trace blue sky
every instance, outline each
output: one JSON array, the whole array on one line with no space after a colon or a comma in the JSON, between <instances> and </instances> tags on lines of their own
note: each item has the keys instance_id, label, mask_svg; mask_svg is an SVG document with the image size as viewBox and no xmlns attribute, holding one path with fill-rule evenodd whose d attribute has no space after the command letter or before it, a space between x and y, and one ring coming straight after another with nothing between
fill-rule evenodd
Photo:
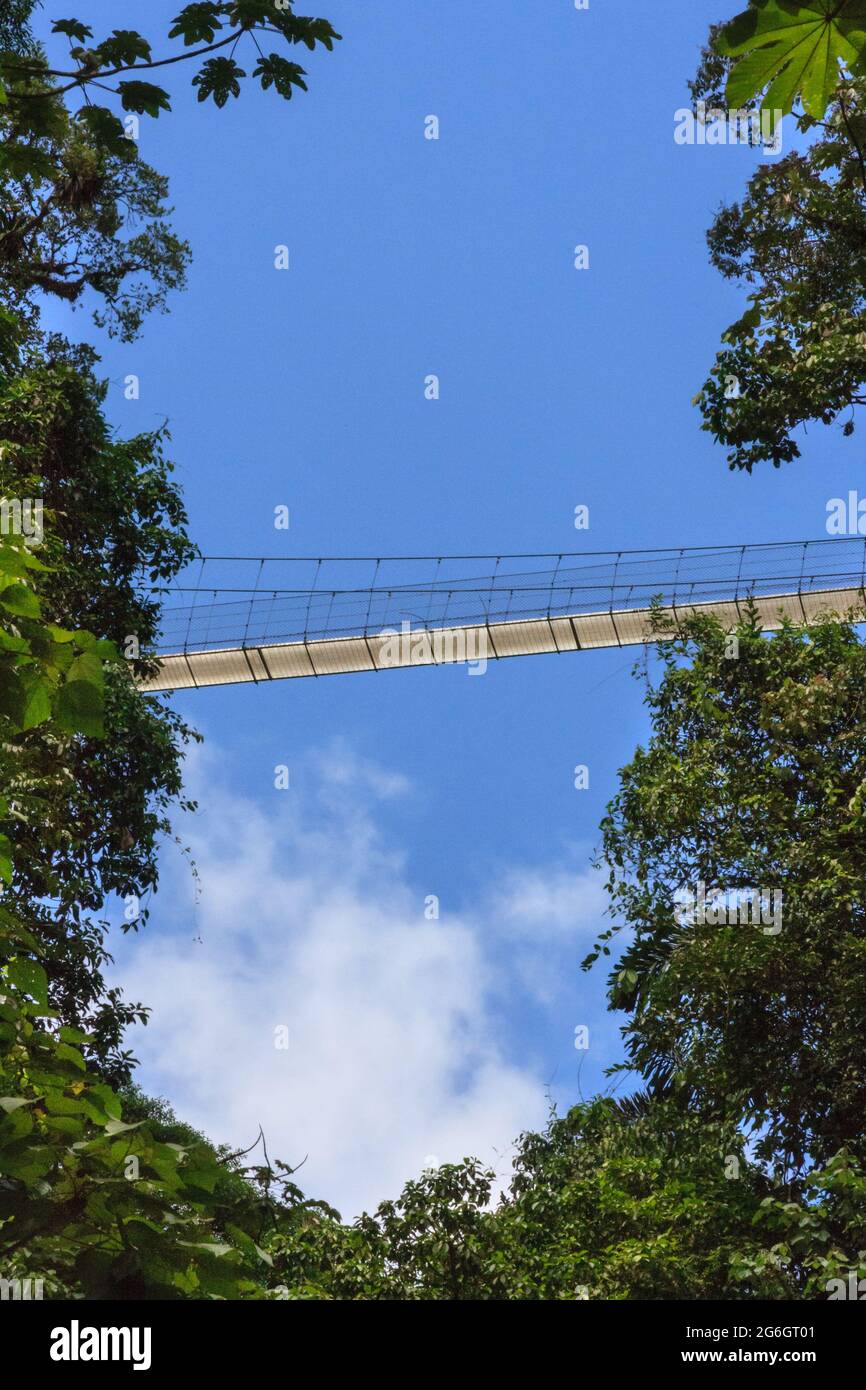
<instances>
[{"instance_id":1,"label":"blue sky","mask_svg":"<svg viewBox=\"0 0 866 1390\"><path fill-rule=\"evenodd\" d=\"M322 10L345 37L334 54L303 55L311 90L287 104L249 88L223 112L198 106L182 68L172 74L173 114L142 123L142 155L170 177L176 227L194 247L189 289L131 345L102 342L110 418L125 433L168 419L194 537L205 553L314 555L551 552L823 537L827 500L857 486L853 452L836 430L814 430L798 464L734 476L690 405L744 296L709 267L704 236L716 207L737 195L761 156L746 148L677 146L673 128L709 24L735 11L725 0L622 0L577 11L571 0L438 0L322 0ZM171 845L150 926L118 948L118 977L155 1007L153 1025L136 1039L144 1081L217 1139L249 1141L261 1119L276 1150L308 1151L307 1186L352 1211L391 1192L427 1159L498 1150L521 1128L544 1121L547 1091L563 1107L579 1096L575 1025L592 1026L579 1084L589 1096L618 1052L616 1022L602 1012L603 973L579 973L603 904L587 868L604 806L647 723L627 652L492 663L481 680L460 669L420 670L178 694L176 706L207 735L207 751L189 770L202 810L183 835L195 846L203 879L197 907L188 871ZM153 0L122 15L154 37L180 4ZM119 23L115 5L82 1L72 9L100 32ZM268 1030L285 1018L293 1042L278 1060ZM590 790L574 791L575 764L589 765ZM291 507L290 531L273 529L276 505ZM275 765L290 767L290 791L274 790ZM140 377L140 400L123 399L126 374ZM574 531L576 505L590 506L590 530ZM589 246L590 270L574 270L575 245ZM438 924L422 915L429 894L441 899ZM274 270L276 245L289 246L290 270ZM423 396L428 373L441 378L440 400ZM428 115L439 117L439 141L423 138ZM77 315L71 332L93 338L89 320Z\"/></svg>"}]
</instances>

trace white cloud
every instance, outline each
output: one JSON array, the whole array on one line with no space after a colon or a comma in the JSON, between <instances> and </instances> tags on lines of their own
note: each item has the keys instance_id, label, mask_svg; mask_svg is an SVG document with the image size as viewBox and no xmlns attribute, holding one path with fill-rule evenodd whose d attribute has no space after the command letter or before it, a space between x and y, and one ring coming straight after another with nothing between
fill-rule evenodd
<instances>
[{"instance_id":1,"label":"white cloud","mask_svg":"<svg viewBox=\"0 0 866 1390\"><path fill-rule=\"evenodd\" d=\"M555 870L522 870L509 872L496 899L495 907L502 922L513 934L534 939L541 934L550 939L564 939L573 944L578 934L593 936L598 930L606 906L607 898L599 874L590 868L578 869L559 868Z\"/></svg>"},{"instance_id":2,"label":"white cloud","mask_svg":"<svg viewBox=\"0 0 866 1390\"><path fill-rule=\"evenodd\" d=\"M431 1154L446 1162L474 1153L506 1174L511 1141L523 1129L543 1125L547 1111L544 1078L508 1060L500 1041L503 1017L499 1009L506 965L494 963L511 931L539 928L539 951L552 933L578 957L587 919L596 913L595 882L581 875L512 874L496 905L445 921L426 921L423 896L407 880L403 854L383 843L374 821L375 801L408 793L406 780L357 759L341 743L314 760L315 773L300 780L318 790L273 792L272 805L236 797L223 782L215 750L194 753L187 781L203 809L183 828L201 877L201 898L193 914L188 869L169 864L151 925L125 942L117 974L128 994L153 1006L152 1022L133 1037L146 1089L166 1095L181 1117L237 1148L251 1143L261 1122L271 1154L293 1164L310 1155L299 1177L309 1195L325 1197L348 1217L397 1192ZM274 1046L278 1028L288 1028L288 1049Z\"/></svg>"}]
</instances>

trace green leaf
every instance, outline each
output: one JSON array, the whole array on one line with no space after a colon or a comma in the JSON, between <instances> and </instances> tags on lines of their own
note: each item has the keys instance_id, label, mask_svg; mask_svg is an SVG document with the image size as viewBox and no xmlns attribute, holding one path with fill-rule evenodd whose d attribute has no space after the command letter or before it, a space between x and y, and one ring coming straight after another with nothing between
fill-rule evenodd
<instances>
[{"instance_id":1,"label":"green leaf","mask_svg":"<svg viewBox=\"0 0 866 1390\"><path fill-rule=\"evenodd\" d=\"M51 1092L44 1097L44 1105L47 1112L52 1115L69 1116L80 1116L84 1114L86 1107L85 1099L81 1096L70 1097L58 1092Z\"/></svg>"},{"instance_id":2,"label":"green leaf","mask_svg":"<svg viewBox=\"0 0 866 1390\"><path fill-rule=\"evenodd\" d=\"M127 137L122 122L112 111L105 107L89 105L83 107L76 115L76 120L87 129L93 141L108 153L123 156L134 156L136 152L135 142Z\"/></svg>"},{"instance_id":3,"label":"green leaf","mask_svg":"<svg viewBox=\"0 0 866 1390\"><path fill-rule=\"evenodd\" d=\"M101 690L104 683L104 671L101 659L95 649L83 652L73 660L68 669L67 676L67 682L86 682Z\"/></svg>"},{"instance_id":4,"label":"green leaf","mask_svg":"<svg viewBox=\"0 0 866 1390\"><path fill-rule=\"evenodd\" d=\"M52 27L52 33L62 33L82 44L93 36L93 31L86 25L76 19L54 21Z\"/></svg>"},{"instance_id":5,"label":"green leaf","mask_svg":"<svg viewBox=\"0 0 866 1390\"><path fill-rule=\"evenodd\" d=\"M840 63L851 70L857 65L866 45L866 0L802 0L759 0L758 6L737 16L717 36L714 47L721 55L737 59L727 82L727 101L732 108L740 108L763 93L763 108L790 113L799 95L805 110L818 119L824 114L840 78Z\"/></svg>"},{"instance_id":6,"label":"green leaf","mask_svg":"<svg viewBox=\"0 0 866 1390\"><path fill-rule=\"evenodd\" d=\"M121 1107L119 1098L113 1090L107 1085L101 1083L95 1086L91 1086L85 1093L84 1099L89 1107L98 1107L102 1117L107 1116L113 1121L121 1120ZM65 1031L61 1029L61 1034Z\"/></svg>"},{"instance_id":7,"label":"green leaf","mask_svg":"<svg viewBox=\"0 0 866 1390\"><path fill-rule=\"evenodd\" d=\"M114 30L109 38L99 44L97 51L104 66L130 67L139 59L148 63L151 59L151 47L147 40L135 30Z\"/></svg>"},{"instance_id":8,"label":"green leaf","mask_svg":"<svg viewBox=\"0 0 866 1390\"><path fill-rule=\"evenodd\" d=\"M57 1060L62 1062L64 1061L69 1063L77 1069L82 1071L86 1070L86 1065L80 1051L76 1048L64 1043L59 1043L56 1048L55 1055Z\"/></svg>"},{"instance_id":9,"label":"green leaf","mask_svg":"<svg viewBox=\"0 0 866 1390\"><path fill-rule=\"evenodd\" d=\"M117 90L121 96L123 109L140 114L147 114L157 119L160 110L170 111L171 107L168 93L163 89L153 84L136 80L118 81Z\"/></svg>"},{"instance_id":10,"label":"green leaf","mask_svg":"<svg viewBox=\"0 0 866 1390\"><path fill-rule=\"evenodd\" d=\"M207 60L200 71L192 80L192 85L198 87L198 101L203 102L211 95L217 107L223 107L231 94L236 98L240 95L239 79L247 74L230 58L220 57Z\"/></svg>"},{"instance_id":11,"label":"green leaf","mask_svg":"<svg viewBox=\"0 0 866 1390\"><path fill-rule=\"evenodd\" d=\"M57 698L56 715L63 728L74 733L81 733L93 737L102 737L104 733L103 718L103 704L100 690L88 681L71 681L61 687Z\"/></svg>"},{"instance_id":12,"label":"green leaf","mask_svg":"<svg viewBox=\"0 0 866 1390\"><path fill-rule=\"evenodd\" d=\"M200 2L186 5L173 21L173 26L169 32L169 38L183 37L184 43L187 47L197 43L211 43L222 26L219 5L208 0L200 0Z\"/></svg>"},{"instance_id":13,"label":"green leaf","mask_svg":"<svg viewBox=\"0 0 866 1390\"><path fill-rule=\"evenodd\" d=\"M34 1104L34 1100L22 1097L8 1096L0 1096L0 1107L5 1113L9 1114L20 1108Z\"/></svg>"},{"instance_id":14,"label":"green leaf","mask_svg":"<svg viewBox=\"0 0 866 1390\"><path fill-rule=\"evenodd\" d=\"M278 94L287 99L291 98L293 85L306 91L307 87L303 79L306 72L300 66L275 53L271 53L268 57L263 57L252 74L261 78L261 86L265 90L273 85Z\"/></svg>"},{"instance_id":15,"label":"green leaf","mask_svg":"<svg viewBox=\"0 0 866 1390\"><path fill-rule=\"evenodd\" d=\"M178 1244L192 1249L198 1252L202 1252L220 1258L236 1253L234 1247L228 1244L213 1242L190 1242L182 1241Z\"/></svg>"},{"instance_id":16,"label":"green leaf","mask_svg":"<svg viewBox=\"0 0 866 1390\"><path fill-rule=\"evenodd\" d=\"M59 1155L54 1147L46 1146L34 1147L30 1143L13 1149L7 1149L0 1153L0 1171L7 1176L16 1178L27 1183L32 1183L44 1178L58 1160Z\"/></svg>"},{"instance_id":17,"label":"green leaf","mask_svg":"<svg viewBox=\"0 0 866 1390\"><path fill-rule=\"evenodd\" d=\"M40 607L38 598L32 590L21 584L13 583L0 592L0 606L17 616L36 618L40 615Z\"/></svg>"},{"instance_id":18,"label":"green leaf","mask_svg":"<svg viewBox=\"0 0 866 1390\"><path fill-rule=\"evenodd\" d=\"M0 833L0 881L8 883L12 882L13 870L13 864L11 854L11 843L6 835Z\"/></svg>"},{"instance_id":19,"label":"green leaf","mask_svg":"<svg viewBox=\"0 0 866 1390\"><path fill-rule=\"evenodd\" d=\"M22 682L24 689L24 702L20 725L22 731L35 727L50 718L52 710L52 686L34 670L22 674Z\"/></svg>"},{"instance_id":20,"label":"green leaf","mask_svg":"<svg viewBox=\"0 0 866 1390\"><path fill-rule=\"evenodd\" d=\"M112 1118L105 1124L105 1133L111 1137L137 1129L145 1122L143 1121L129 1124L125 1123L118 1119Z\"/></svg>"},{"instance_id":21,"label":"green leaf","mask_svg":"<svg viewBox=\"0 0 866 1390\"><path fill-rule=\"evenodd\" d=\"M251 27L268 22L273 18L274 10L273 0L233 0L229 14L229 21L232 26L236 24L246 27Z\"/></svg>"},{"instance_id":22,"label":"green leaf","mask_svg":"<svg viewBox=\"0 0 866 1390\"><path fill-rule=\"evenodd\" d=\"M79 1029L67 1026L62 1026L59 1030L59 1036L61 1040L67 1043L75 1045L86 1045L92 1043L92 1037Z\"/></svg>"},{"instance_id":23,"label":"green leaf","mask_svg":"<svg viewBox=\"0 0 866 1390\"><path fill-rule=\"evenodd\" d=\"M10 983L22 993L31 997L41 1006L47 1003L48 982L45 970L37 962L19 956L8 963L5 976Z\"/></svg>"},{"instance_id":24,"label":"green leaf","mask_svg":"<svg viewBox=\"0 0 866 1390\"><path fill-rule=\"evenodd\" d=\"M75 1116L56 1116L52 1115L47 1122L51 1132L65 1135L69 1138L78 1140L84 1132L85 1126L85 1121L83 1117Z\"/></svg>"},{"instance_id":25,"label":"green leaf","mask_svg":"<svg viewBox=\"0 0 866 1390\"><path fill-rule=\"evenodd\" d=\"M287 9L272 15L271 24L291 42L295 44L302 43L312 51L318 42L329 51L333 51L334 42L340 40L341 36L327 20L297 16Z\"/></svg>"},{"instance_id":26,"label":"green leaf","mask_svg":"<svg viewBox=\"0 0 866 1390\"><path fill-rule=\"evenodd\" d=\"M235 1225L226 1223L226 1232L241 1250L245 1254L254 1262L259 1260L270 1266L274 1265L271 1256L255 1243L248 1234Z\"/></svg>"},{"instance_id":27,"label":"green leaf","mask_svg":"<svg viewBox=\"0 0 866 1390\"><path fill-rule=\"evenodd\" d=\"M30 178L35 181L51 179L56 172L56 166L47 152L34 148L28 144L18 144L6 143L0 151L0 167L7 176L12 179Z\"/></svg>"},{"instance_id":28,"label":"green leaf","mask_svg":"<svg viewBox=\"0 0 866 1390\"><path fill-rule=\"evenodd\" d=\"M24 574L24 555L21 548L7 543L0 545L0 572L7 573L12 573L19 576Z\"/></svg>"}]
</instances>

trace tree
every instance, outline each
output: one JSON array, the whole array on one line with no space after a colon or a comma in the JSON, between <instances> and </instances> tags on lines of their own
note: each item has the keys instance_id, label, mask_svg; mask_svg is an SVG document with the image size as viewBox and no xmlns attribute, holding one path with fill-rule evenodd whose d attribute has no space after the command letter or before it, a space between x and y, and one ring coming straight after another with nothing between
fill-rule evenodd
<instances>
[{"instance_id":1,"label":"tree","mask_svg":"<svg viewBox=\"0 0 866 1390\"><path fill-rule=\"evenodd\" d=\"M19 55L32 54L34 50L33 38L28 26L29 21L37 0L7 0L3 14L0 18L0 51Z\"/></svg>"},{"instance_id":2,"label":"tree","mask_svg":"<svg viewBox=\"0 0 866 1390\"><path fill-rule=\"evenodd\" d=\"M179 760L191 732L163 701L142 695L131 678L149 672L159 620L159 591L192 556L184 510L165 455L165 429L118 440L104 419L105 385L95 377L96 353L39 331L38 296L48 292L74 302L87 287L102 296L104 321L128 338L182 275L186 253L162 222L165 182L139 162L111 113L69 115L57 93L49 91L44 62L24 28L31 6L24 4L4 34L16 61L3 60L0 245L0 487L4 506L0 562L0 903L0 1234L5 1276L45 1274L51 1295L79 1297L266 1297L270 1259L257 1242L302 1214L307 1205L286 1164L242 1166L133 1092L119 1096L112 1082L128 1082L133 1058L121 1048L125 1024L147 1013L104 984L108 903L118 894L136 907L130 925L144 922L157 880L157 847L171 831L170 811L183 802ZM129 212L151 219L145 231L124 242L120 231Z\"/></svg>"},{"instance_id":3,"label":"tree","mask_svg":"<svg viewBox=\"0 0 866 1390\"><path fill-rule=\"evenodd\" d=\"M0 119L4 142L0 162L0 287L10 308L25 309L35 322L37 296L53 296L77 307L87 292L96 297L95 323L128 342L136 336L146 313L164 308L168 292L183 287L190 257L188 246L174 235L167 220L167 181L139 158L136 145L121 134L111 142L95 138L91 107L74 118L58 105L47 122L41 108L38 120ZM130 236L122 233L130 226L136 229Z\"/></svg>"},{"instance_id":4,"label":"tree","mask_svg":"<svg viewBox=\"0 0 866 1390\"><path fill-rule=\"evenodd\" d=\"M40 928L14 891L19 867L14 836L6 834L10 819L29 824L34 807L52 805L52 772L34 770L27 754L36 730L59 752L81 737L97 738L104 711L107 671L117 667L117 680L131 679L112 644L47 621L39 591L48 571L23 542L0 535L0 783L5 791L0 806L0 1010L0 1236L5 1278L43 1278L49 1297L266 1297L271 1259L254 1238L297 1218L304 1205L286 1166L238 1169L233 1155L217 1154L206 1140L134 1091L121 1098L85 1056L95 1042L90 1035L65 1023L52 1006ZM87 853L90 830L70 824L65 828L70 847ZM27 793L19 793L22 761L28 768Z\"/></svg>"},{"instance_id":5,"label":"tree","mask_svg":"<svg viewBox=\"0 0 866 1390\"><path fill-rule=\"evenodd\" d=\"M117 30L91 47L92 30L76 18L54 21L53 32L69 38L71 69L53 69L25 26L33 5L21 3L0 32L0 282L9 308L27 308L33 316L39 295L54 295L74 305L89 291L100 298L95 322L128 341L136 335L147 312L164 308L167 292L184 286L190 248L173 234L167 220L167 181L139 158L136 144L115 111L90 99L93 89L119 96L119 109L136 117L170 110L169 92L137 74L204 58L193 78L200 102L211 98L219 108L239 92L245 73L233 59L241 42L255 52L254 78L286 100L304 84L305 70L279 53L264 54L258 38L275 34L284 44L331 48L340 37L326 20L295 16L287 0L232 0L228 3L205 2L186 5L174 20L168 36L181 50L154 60L148 40L135 30ZM65 102L79 96L84 104L72 112ZM130 74L112 88L108 79Z\"/></svg>"},{"instance_id":6,"label":"tree","mask_svg":"<svg viewBox=\"0 0 866 1390\"><path fill-rule=\"evenodd\" d=\"M714 1122L669 1100L615 1102L609 1096L573 1107L564 1117L553 1114L544 1132L519 1136L510 1184L495 1206L490 1200L495 1174L473 1158L428 1171L406 1184L398 1200L384 1202L349 1226L322 1203L310 1203L266 1242L284 1297L294 1300L411 1301L508 1301L768 1299L827 1298L830 1282L866 1268L861 1254L866 1210L866 1173L844 1154L807 1181L804 1199L797 1200L747 1156L744 1134L733 1123Z\"/></svg>"},{"instance_id":7,"label":"tree","mask_svg":"<svg viewBox=\"0 0 866 1390\"><path fill-rule=\"evenodd\" d=\"M728 447L729 466L750 471L757 462L770 461L777 467L800 456L795 430L813 419L828 425L845 413L844 434L854 433L853 408L866 400L866 81L841 82L829 113L805 154L793 152L778 162L762 165L750 181L744 200L720 211L707 235L712 263L727 278L750 286L750 308L723 334L723 345L710 375L696 399L704 418L703 428ZM816 124L804 116L799 122L805 130ZM708 72L698 91L714 78Z\"/></svg>"},{"instance_id":8,"label":"tree","mask_svg":"<svg viewBox=\"0 0 866 1390\"><path fill-rule=\"evenodd\" d=\"M51 563L44 587L45 611L54 622L114 640L136 674L146 674L159 623L158 592L195 554L186 532L186 516L165 455L165 429L121 441L110 433L103 415L104 386L96 377L97 354L39 331L39 304L50 294L76 304L88 294L96 300L95 320L127 340L137 335L146 312L163 307L168 291L183 285L189 251L167 226L167 182L141 161L116 114L91 103L89 89L102 87L110 67L137 80L118 84L122 109L157 113L169 103L148 96L138 68L151 66L145 41L131 31L118 31L88 52L78 47L90 36L77 20L58 20L54 31L69 35L76 72L60 84L26 26L32 6L24 3L7 19L0 62L0 457L0 491L12 500L37 499L46 519L45 554ZM23 807L32 784L39 786L33 817L16 816L10 829L16 848L15 902L39 929L51 1002L68 1026L86 1030L107 1079L128 1080L132 1058L121 1044L126 1025L146 1018L146 1009L105 985L109 902L119 894L129 912L123 927L142 925L158 882L157 848L171 832L171 810L184 806L180 766L184 745L193 735L166 702L143 696L127 678L109 673L98 729L83 724L80 737L59 747L50 729L31 731L18 765L16 794ZM331 47L335 35L326 21L300 19L286 6L200 3L181 10L169 36L184 46L166 63L199 56L202 30L210 32L205 48L257 44L262 32L278 32L291 43ZM196 79L222 104L210 64L229 60L209 57ZM260 79L287 95L279 62ZM85 101L74 114L65 102L75 92Z\"/></svg>"},{"instance_id":9,"label":"tree","mask_svg":"<svg viewBox=\"0 0 866 1390\"><path fill-rule=\"evenodd\" d=\"M167 220L167 181L139 158L137 146L112 114L87 105L74 116L53 93L36 102L0 105L0 290L9 309L26 312L30 322L35 324L37 296L50 295L77 306L87 291L97 297L96 322L128 341L136 335L146 312L163 308L168 291L183 287L190 249L172 233ZM34 86L29 78L19 86L28 93ZM122 234L127 226L135 229L131 235Z\"/></svg>"},{"instance_id":10,"label":"tree","mask_svg":"<svg viewBox=\"0 0 866 1390\"><path fill-rule=\"evenodd\" d=\"M510 1191L495 1215L503 1244L503 1285L510 1299L684 1299L785 1297L789 1286L782 1271L770 1258L760 1276L743 1276L735 1267L747 1251L757 1267L770 1245L756 1225L761 1202L768 1189L762 1174L745 1159L743 1137L732 1124L707 1124L668 1101L641 1106L600 1097L560 1117L553 1116L545 1132L521 1136Z\"/></svg>"},{"instance_id":11,"label":"tree","mask_svg":"<svg viewBox=\"0 0 866 1390\"><path fill-rule=\"evenodd\" d=\"M741 201L720 209L708 234L711 261L724 277L749 288L749 303L743 315L724 332L715 364L695 400L703 417L703 428L728 449L729 467L749 470L765 460L777 467L800 456L797 430L815 420L829 426L841 416L846 437L855 432L854 408L866 402L866 109L866 5L859 0L750 0L748 10L726 25L713 26L690 94L712 120L731 110L788 113L809 141L805 151L759 167Z\"/></svg>"},{"instance_id":12,"label":"tree","mask_svg":"<svg viewBox=\"0 0 866 1390\"><path fill-rule=\"evenodd\" d=\"M16 776L23 789L39 779L38 803L31 818L17 817L11 831L17 850L18 872L12 894L39 929L49 971L51 1000L69 1026L88 1029L109 1077L125 1079L130 1059L120 1046L126 1024L147 1015L140 1004L125 1004L118 990L105 987L107 904L114 894L133 906L124 926L136 929L147 921L150 897L158 885L157 851L170 832L173 805L184 806L180 765L184 746L193 735L165 700L143 696L121 672L109 674L99 725L59 748L49 732L32 730ZM94 377L94 353L52 339L0 388L0 489L7 498L38 499L45 512L42 554L50 567L43 580L43 606L55 624L92 630L138 658L127 663L131 672L146 674L159 623L159 590L195 553L185 532L186 516L165 455L164 429L123 441L114 438L102 415L105 387Z\"/></svg>"},{"instance_id":13,"label":"tree","mask_svg":"<svg viewBox=\"0 0 866 1390\"><path fill-rule=\"evenodd\" d=\"M730 639L711 618L690 619L681 637L660 649L664 674L646 690L653 735L620 775L620 788L603 823L602 865L607 869L614 926L604 933L587 966L623 927L633 933L609 976L610 1007L626 1011L627 1066L645 1080L651 1095L669 1097L711 1119L741 1124L754 1139L755 1153L794 1199L810 1174L846 1151L861 1165L866 1157L866 1061L860 1024L866 1009L866 721L863 716L866 650L851 626L828 621L807 628L789 625L768 641L753 610L737 633L738 657L732 659Z\"/></svg>"},{"instance_id":14,"label":"tree","mask_svg":"<svg viewBox=\"0 0 866 1390\"><path fill-rule=\"evenodd\" d=\"M74 18L54 21L52 32L68 37L71 68L61 69L51 66L41 54L14 44L12 51L0 55L0 77L6 85L6 100L16 114L26 107L40 107L73 91L89 99L89 89L107 90L120 97L123 110L158 117L161 110L170 110L170 98L166 89L131 74L149 73L181 62L203 60L192 79L200 102L211 98L219 107L240 94L240 81L248 75L233 59L241 41L255 64L252 77L258 77L263 91L272 88L282 98L291 99L295 87L306 90L304 69L278 52L264 53L258 38L273 35L289 46L303 45L312 52L319 44L330 51L340 37L327 20L294 15L291 0L196 0L182 8L169 29L168 41L181 41L165 56L154 58L150 41L136 30L116 30L95 44L91 27ZM119 128L107 108L90 108L98 113L93 122L108 135ZM32 7L24 2L18 9L19 24L25 22ZM110 79L122 77L114 88L107 85Z\"/></svg>"}]
</instances>

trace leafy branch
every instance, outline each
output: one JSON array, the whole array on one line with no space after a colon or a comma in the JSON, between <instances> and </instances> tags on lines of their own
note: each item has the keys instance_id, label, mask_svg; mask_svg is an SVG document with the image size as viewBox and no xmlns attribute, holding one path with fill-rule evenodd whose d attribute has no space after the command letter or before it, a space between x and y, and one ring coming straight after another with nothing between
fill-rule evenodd
<instances>
[{"instance_id":1,"label":"leafy branch","mask_svg":"<svg viewBox=\"0 0 866 1390\"><path fill-rule=\"evenodd\" d=\"M126 74L140 74L186 61L204 59L192 80L201 102L211 97L218 108L240 93L240 80L248 75L234 60L235 47L247 35L254 43L260 57L252 75L259 78L263 91L272 87L283 99L290 99L296 86L306 91L305 69L274 52L265 57L255 35L272 33L292 45L302 44L313 52L318 44L331 51L341 37L327 20L294 15L287 0L199 0L184 7L174 19L167 38L182 41L184 50L155 58L149 41L136 30L118 29L95 45L91 27L74 18L54 21L52 32L68 37L74 68L64 69L9 53L0 55L0 73L3 77L0 105L58 97L78 88L86 97L89 86L104 88L107 80ZM169 93L160 85L134 77L106 89L120 97L123 110L158 117L160 110L171 110ZM230 56L210 56L231 45Z\"/></svg>"}]
</instances>

